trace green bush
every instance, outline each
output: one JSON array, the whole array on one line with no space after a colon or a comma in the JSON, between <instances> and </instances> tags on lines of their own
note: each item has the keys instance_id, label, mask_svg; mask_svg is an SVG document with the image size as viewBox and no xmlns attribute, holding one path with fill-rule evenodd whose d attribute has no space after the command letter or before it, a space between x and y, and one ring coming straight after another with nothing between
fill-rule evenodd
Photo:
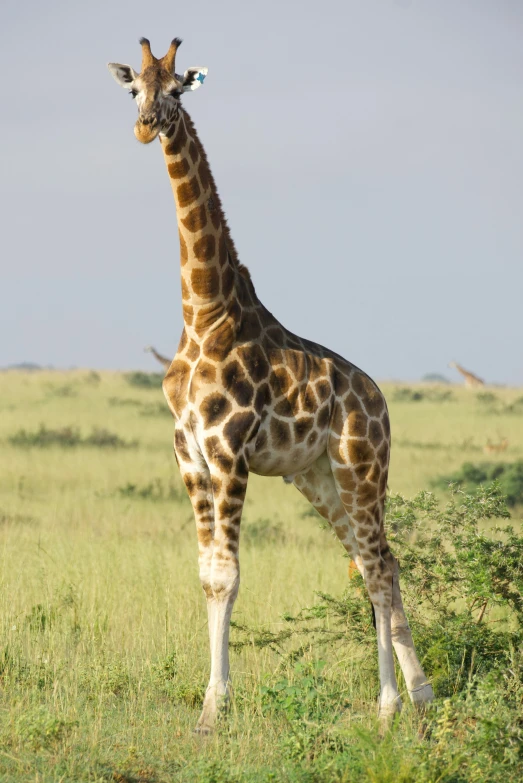
<instances>
[{"instance_id":1,"label":"green bush","mask_svg":"<svg viewBox=\"0 0 523 783\"><path fill-rule=\"evenodd\" d=\"M80 446L88 446L118 448L126 448L138 446L138 441L126 441L116 434L102 428L95 428L88 437L82 437L78 429L71 427L66 427L55 429L51 429L42 424L37 431L31 433L22 428L7 439L11 445L22 447L41 447L58 446L66 448Z\"/></svg>"},{"instance_id":2,"label":"green bush","mask_svg":"<svg viewBox=\"0 0 523 783\"><path fill-rule=\"evenodd\" d=\"M131 398L122 398L112 396L114 397L109 398L108 403L111 407L142 407L143 403L139 400Z\"/></svg>"},{"instance_id":3,"label":"green bush","mask_svg":"<svg viewBox=\"0 0 523 783\"><path fill-rule=\"evenodd\" d=\"M435 372L433 373L428 373L423 376L421 380L425 383L444 384L449 384L450 382L448 378L440 373Z\"/></svg>"},{"instance_id":4,"label":"green bush","mask_svg":"<svg viewBox=\"0 0 523 783\"><path fill-rule=\"evenodd\" d=\"M399 387L394 390L392 397L393 402L417 402L421 401L438 402L448 401L453 399L453 394L451 390L447 389L441 389L432 387L420 389L412 389L408 387Z\"/></svg>"},{"instance_id":5,"label":"green bush","mask_svg":"<svg viewBox=\"0 0 523 783\"><path fill-rule=\"evenodd\" d=\"M171 420L173 417L170 409L167 404L165 400L155 403L148 403L143 405L141 410L139 411L139 415L144 416L153 417L157 416L167 418Z\"/></svg>"},{"instance_id":6,"label":"green bush","mask_svg":"<svg viewBox=\"0 0 523 783\"><path fill-rule=\"evenodd\" d=\"M66 720L52 713L45 706L41 706L25 712L18 718L16 726L16 732L19 738L22 743L30 746L34 749L38 749L42 748L49 749L58 744L74 727L78 726L78 721L74 721Z\"/></svg>"},{"instance_id":7,"label":"green bush","mask_svg":"<svg viewBox=\"0 0 523 783\"><path fill-rule=\"evenodd\" d=\"M70 447L79 445L81 442L81 436L77 429L70 427L64 427L57 429L51 429L42 424L36 432L29 432L24 429L20 430L8 438L9 441L12 445L26 447L45 447L57 445L63 447Z\"/></svg>"},{"instance_id":8,"label":"green bush","mask_svg":"<svg viewBox=\"0 0 523 783\"><path fill-rule=\"evenodd\" d=\"M159 689L164 694L173 699L175 702L184 704L191 708L196 708L200 706L203 700L205 693L205 688L201 680L195 681L188 681L179 675L177 655L174 652L155 662L151 665L151 671L153 682Z\"/></svg>"},{"instance_id":9,"label":"green bush","mask_svg":"<svg viewBox=\"0 0 523 783\"><path fill-rule=\"evenodd\" d=\"M153 402L145 403L139 400L128 398L110 397L108 402L111 407L133 407L138 409L137 411L140 416L155 416L166 417L172 419L171 411L165 401Z\"/></svg>"},{"instance_id":10,"label":"green bush","mask_svg":"<svg viewBox=\"0 0 523 783\"><path fill-rule=\"evenodd\" d=\"M190 504L190 499L184 487L179 488L172 482L166 485L159 478L141 486L130 482L123 486L117 488L117 492L121 497L130 498L139 498L156 502L171 501L178 503Z\"/></svg>"},{"instance_id":11,"label":"green bush","mask_svg":"<svg viewBox=\"0 0 523 783\"><path fill-rule=\"evenodd\" d=\"M454 473L434 479L432 483L435 488L448 489L449 485L456 485L466 491L474 491L478 486L492 484L493 481L497 481L509 507L523 503L523 460L519 460L512 463L502 462L464 463L460 469Z\"/></svg>"},{"instance_id":12,"label":"green bush","mask_svg":"<svg viewBox=\"0 0 523 783\"><path fill-rule=\"evenodd\" d=\"M387 523L389 541L400 562L403 599L420 656L439 696L451 696L462 691L472 676L506 671L513 651L523 642L523 537L507 526L484 529L483 520L510 517L496 482L491 488L480 488L472 496L457 491L442 510L432 493L422 492L410 501L398 495L388 500ZM340 598L320 592L316 604L293 615L285 615L286 628L278 633L262 628L256 629L235 625L233 646L269 647L285 659L300 659L309 649L323 650L329 647L342 647L355 642L371 646L375 640L371 611L362 580L358 575ZM361 677L375 677L375 657L362 664Z\"/></svg>"},{"instance_id":13,"label":"green bush","mask_svg":"<svg viewBox=\"0 0 523 783\"><path fill-rule=\"evenodd\" d=\"M241 534L243 544L254 547L278 543L282 544L286 542L287 538L285 531L281 522L274 522L267 518L261 518L251 522L243 523Z\"/></svg>"},{"instance_id":14,"label":"green bush","mask_svg":"<svg viewBox=\"0 0 523 783\"><path fill-rule=\"evenodd\" d=\"M161 389L164 375L157 373L147 373L140 371L128 373L124 375L125 379L131 386L144 389Z\"/></svg>"},{"instance_id":15,"label":"green bush","mask_svg":"<svg viewBox=\"0 0 523 783\"><path fill-rule=\"evenodd\" d=\"M518 416L523 414L523 397L519 397L512 402L507 404L503 403L498 396L491 392L481 392L476 395L476 400L484 406L487 413L498 415L511 415Z\"/></svg>"}]
</instances>

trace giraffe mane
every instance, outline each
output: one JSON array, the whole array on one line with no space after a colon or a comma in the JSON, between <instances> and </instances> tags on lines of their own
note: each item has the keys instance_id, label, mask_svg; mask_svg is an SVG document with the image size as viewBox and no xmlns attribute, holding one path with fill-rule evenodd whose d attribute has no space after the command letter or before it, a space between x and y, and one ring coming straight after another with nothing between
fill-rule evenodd
<instances>
[{"instance_id":1,"label":"giraffe mane","mask_svg":"<svg viewBox=\"0 0 523 783\"><path fill-rule=\"evenodd\" d=\"M252 282L249 271L246 266L240 263L237 250L229 228L223 207L209 163L205 150L196 130L195 126L190 116L183 107L182 110L187 129L195 143L201 157L207 168L208 176L216 209L219 213L224 233L227 248L232 264L245 280Z\"/></svg>"}]
</instances>

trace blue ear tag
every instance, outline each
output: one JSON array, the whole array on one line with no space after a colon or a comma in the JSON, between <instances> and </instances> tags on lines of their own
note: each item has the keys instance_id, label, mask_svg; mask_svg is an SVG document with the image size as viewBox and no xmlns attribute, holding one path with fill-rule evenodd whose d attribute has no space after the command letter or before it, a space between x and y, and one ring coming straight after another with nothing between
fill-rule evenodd
<instances>
[{"instance_id":1,"label":"blue ear tag","mask_svg":"<svg viewBox=\"0 0 523 783\"><path fill-rule=\"evenodd\" d=\"M206 75L200 72L196 78L202 85L206 77Z\"/></svg>"}]
</instances>

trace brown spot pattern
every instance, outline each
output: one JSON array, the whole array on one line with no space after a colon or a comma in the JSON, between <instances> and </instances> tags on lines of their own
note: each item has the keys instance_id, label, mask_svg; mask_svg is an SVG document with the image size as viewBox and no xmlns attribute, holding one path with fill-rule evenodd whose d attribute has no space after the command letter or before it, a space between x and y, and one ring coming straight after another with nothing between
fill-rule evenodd
<instances>
[{"instance_id":1,"label":"brown spot pattern","mask_svg":"<svg viewBox=\"0 0 523 783\"><path fill-rule=\"evenodd\" d=\"M198 261L205 263L213 260L216 252L216 242L215 237L211 234L206 234L195 242L193 246L193 252Z\"/></svg>"},{"instance_id":2,"label":"brown spot pattern","mask_svg":"<svg viewBox=\"0 0 523 783\"><path fill-rule=\"evenodd\" d=\"M255 420L255 416L252 411L235 413L227 422L224 427L223 433L225 438L233 453L237 453L247 442L250 431Z\"/></svg>"},{"instance_id":3,"label":"brown spot pattern","mask_svg":"<svg viewBox=\"0 0 523 783\"><path fill-rule=\"evenodd\" d=\"M203 346L203 351L210 360L218 361L225 359L231 348L234 340L234 334L232 326L227 320L206 339Z\"/></svg>"},{"instance_id":4,"label":"brown spot pattern","mask_svg":"<svg viewBox=\"0 0 523 783\"><path fill-rule=\"evenodd\" d=\"M224 449L218 436L213 436L206 438L204 443L207 456L209 460L223 471L227 473L231 471L233 464L233 459Z\"/></svg>"},{"instance_id":5,"label":"brown spot pattern","mask_svg":"<svg viewBox=\"0 0 523 783\"><path fill-rule=\"evenodd\" d=\"M201 298L206 299L211 299L215 298L219 291L220 282L217 270L213 267L209 268L196 268L192 270L191 277L191 285L194 293Z\"/></svg>"},{"instance_id":6,"label":"brown spot pattern","mask_svg":"<svg viewBox=\"0 0 523 783\"><path fill-rule=\"evenodd\" d=\"M168 164L168 173L172 179L179 179L183 177L188 173L189 169L189 165L186 159L184 157L178 161Z\"/></svg>"},{"instance_id":7,"label":"brown spot pattern","mask_svg":"<svg viewBox=\"0 0 523 783\"><path fill-rule=\"evenodd\" d=\"M207 213L204 205L200 205L193 208L186 217L182 218L181 221L187 230L193 233L195 233L204 229L207 223Z\"/></svg>"},{"instance_id":8,"label":"brown spot pattern","mask_svg":"<svg viewBox=\"0 0 523 783\"><path fill-rule=\"evenodd\" d=\"M233 397L239 406L244 407L250 404L254 393L254 388L247 378L244 370L238 361L234 360L226 365L222 370L222 381L224 387Z\"/></svg>"},{"instance_id":9,"label":"brown spot pattern","mask_svg":"<svg viewBox=\"0 0 523 783\"><path fill-rule=\"evenodd\" d=\"M196 201L200 194L200 184L194 176L193 178L181 183L178 187L177 194L178 202L181 207L187 207L195 201Z\"/></svg>"},{"instance_id":10,"label":"brown spot pattern","mask_svg":"<svg viewBox=\"0 0 523 783\"><path fill-rule=\"evenodd\" d=\"M190 366L186 361L179 359L174 359L171 365L168 373L163 382L163 387L166 395L170 401L179 416L184 406L186 400L188 383L190 375Z\"/></svg>"},{"instance_id":11,"label":"brown spot pattern","mask_svg":"<svg viewBox=\"0 0 523 783\"><path fill-rule=\"evenodd\" d=\"M175 430L175 448L178 456L185 462L190 462L190 455L187 442L185 435L182 430Z\"/></svg>"},{"instance_id":12,"label":"brown spot pattern","mask_svg":"<svg viewBox=\"0 0 523 783\"><path fill-rule=\"evenodd\" d=\"M289 424L276 418L272 418L270 425L271 438L273 443L276 448L287 448L291 442L291 437Z\"/></svg>"},{"instance_id":13,"label":"brown spot pattern","mask_svg":"<svg viewBox=\"0 0 523 783\"><path fill-rule=\"evenodd\" d=\"M232 406L229 400L224 396L218 392L214 392L204 399L200 406L200 412L203 418L205 427L209 428L223 421L232 410Z\"/></svg>"}]
</instances>

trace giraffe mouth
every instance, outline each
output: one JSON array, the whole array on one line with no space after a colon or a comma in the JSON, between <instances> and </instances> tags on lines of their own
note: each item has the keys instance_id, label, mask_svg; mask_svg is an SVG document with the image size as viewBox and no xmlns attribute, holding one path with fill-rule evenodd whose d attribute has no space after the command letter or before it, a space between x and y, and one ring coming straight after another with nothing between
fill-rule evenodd
<instances>
[{"instance_id":1,"label":"giraffe mouth","mask_svg":"<svg viewBox=\"0 0 523 783\"><path fill-rule=\"evenodd\" d=\"M160 122L148 123L144 123L139 120L136 121L134 128L134 133L137 140L144 144L148 144L155 140L161 129Z\"/></svg>"}]
</instances>

